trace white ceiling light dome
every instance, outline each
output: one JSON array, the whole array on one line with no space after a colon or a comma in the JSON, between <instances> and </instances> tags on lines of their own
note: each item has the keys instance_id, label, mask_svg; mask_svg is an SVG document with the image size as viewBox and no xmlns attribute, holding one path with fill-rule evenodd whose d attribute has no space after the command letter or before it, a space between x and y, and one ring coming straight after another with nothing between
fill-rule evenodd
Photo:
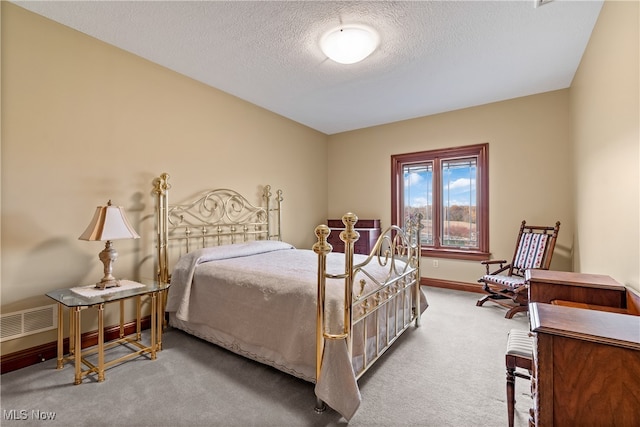
<instances>
[{"instance_id":1,"label":"white ceiling light dome","mask_svg":"<svg viewBox=\"0 0 640 427\"><path fill-rule=\"evenodd\" d=\"M343 64L352 64L363 60L367 57L378 47L380 39L378 33L370 27L363 25L350 24L340 26L331 30L324 35L320 42L320 46L324 54L334 61Z\"/></svg>"}]
</instances>

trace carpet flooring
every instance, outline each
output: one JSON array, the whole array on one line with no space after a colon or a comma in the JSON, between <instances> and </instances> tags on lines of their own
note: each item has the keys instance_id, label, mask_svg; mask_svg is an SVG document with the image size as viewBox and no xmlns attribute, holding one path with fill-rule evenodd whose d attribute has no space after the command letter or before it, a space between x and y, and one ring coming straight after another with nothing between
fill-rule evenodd
<instances>
[{"instance_id":1,"label":"carpet flooring","mask_svg":"<svg viewBox=\"0 0 640 427\"><path fill-rule=\"evenodd\" d=\"M482 307L474 306L479 294L435 288L424 288L430 306L423 315L421 327L409 329L359 382L362 398L360 409L349 422L330 409L320 415L314 412L313 385L241 357L170 327L163 336L164 347L154 362L143 356L107 369L104 383L87 378L82 385L73 385L73 366L67 365L61 370L55 370L56 361L52 360L2 375L0 379L2 426L238 426L432 426L507 426L504 353L508 331L513 328L528 330L527 315L519 314L510 320L504 318L504 309L489 303ZM526 427L531 399L528 380L516 379L516 427Z\"/></svg>"}]
</instances>

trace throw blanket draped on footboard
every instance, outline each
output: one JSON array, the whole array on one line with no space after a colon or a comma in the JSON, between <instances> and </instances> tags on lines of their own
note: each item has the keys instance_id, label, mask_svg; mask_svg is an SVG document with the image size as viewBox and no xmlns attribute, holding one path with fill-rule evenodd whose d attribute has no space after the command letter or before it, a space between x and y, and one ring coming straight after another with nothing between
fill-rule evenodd
<instances>
[{"instance_id":1,"label":"throw blanket draped on footboard","mask_svg":"<svg viewBox=\"0 0 640 427\"><path fill-rule=\"evenodd\" d=\"M342 218L345 228L339 236L345 243L345 266L343 272L336 273L327 270L327 257L333 248L327 241L330 232L328 226L320 225L315 229L318 240L313 249L318 255L318 295L316 331L316 395L318 399L315 410L322 411L325 402L349 419L358 408L360 401L359 391L355 383L413 322L419 327L421 313L426 307L426 300L420 289L420 252L419 235L422 217L407 219L407 231L392 225L381 235L371 253L364 261L354 264L354 244L360 237L354 226L359 218L350 212ZM327 320L327 300L326 296L328 279L342 279L344 283L344 318L341 330L336 331ZM347 353L352 366L342 368L346 371L352 369L354 380L353 388L357 392L352 399L341 399L336 401L331 393L335 383L342 382L336 375L334 355L341 352ZM386 268L387 274L382 280L372 274L373 269Z\"/></svg>"}]
</instances>

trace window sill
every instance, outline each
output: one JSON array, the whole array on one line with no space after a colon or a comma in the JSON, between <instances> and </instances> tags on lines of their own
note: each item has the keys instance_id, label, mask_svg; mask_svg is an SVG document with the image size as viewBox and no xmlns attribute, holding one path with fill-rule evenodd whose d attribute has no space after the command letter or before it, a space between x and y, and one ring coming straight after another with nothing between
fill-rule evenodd
<instances>
[{"instance_id":1,"label":"window sill","mask_svg":"<svg viewBox=\"0 0 640 427\"><path fill-rule=\"evenodd\" d=\"M445 249L441 249L427 248L423 247L421 250L422 257L440 258L449 259L453 259L475 261L487 260L491 257L489 252L466 250Z\"/></svg>"}]
</instances>

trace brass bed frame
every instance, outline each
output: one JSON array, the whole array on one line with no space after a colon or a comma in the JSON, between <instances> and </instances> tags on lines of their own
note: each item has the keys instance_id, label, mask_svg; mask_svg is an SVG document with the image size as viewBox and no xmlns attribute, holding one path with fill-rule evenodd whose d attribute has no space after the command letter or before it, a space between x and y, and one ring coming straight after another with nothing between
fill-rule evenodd
<instances>
[{"instance_id":1,"label":"brass bed frame","mask_svg":"<svg viewBox=\"0 0 640 427\"><path fill-rule=\"evenodd\" d=\"M330 231L326 225L319 225L315 230L317 240L312 249L318 255L316 341L316 380L320 377L324 350L327 340L346 340L349 355L353 355L353 328L361 324L364 339L363 366L354 374L358 380L412 323L420 327L420 245L418 239L422 218L418 216L407 221L406 231L394 225L383 232L366 260L354 265L354 244L360 237L354 226L359 218L350 212L343 217L345 228L339 235L345 243L345 270L337 274L326 271L326 258L333 248L327 241ZM171 282L171 260L176 260L183 254L202 247L244 242L251 240L281 240L281 206L283 198L281 189L273 195L270 185L263 186L264 207L255 206L236 191L225 189L207 191L185 204L169 204L168 194L171 187L168 174L164 173L154 180L153 189L156 199L157 245L157 279L161 282ZM325 293L327 278L344 280L344 329L336 333L328 330L325 325ZM385 282L376 281L366 270L366 266L374 261L389 269ZM368 320L371 316L375 318L375 354L370 359L367 355ZM320 413L326 409L324 402L317 397L315 410ZM386 336L380 337L381 322L385 322ZM355 285L356 274L363 278ZM354 294L354 285L359 288ZM403 313L400 320L398 312Z\"/></svg>"},{"instance_id":2,"label":"brass bed frame","mask_svg":"<svg viewBox=\"0 0 640 427\"><path fill-rule=\"evenodd\" d=\"M420 268L421 248L419 242L419 234L422 227L422 216L418 215L412 218L408 218L406 230L394 225L387 228L381 235L365 260L357 264L353 263L354 245L359 238L359 233L354 229L358 219L354 213L347 213L341 218L345 228L340 234L340 238L345 244L345 269L343 273L333 274L326 271L326 256L332 251L332 247L327 241L330 231L327 225L319 225L315 230L318 241L313 246L313 250L318 256L318 286L316 332L316 378L319 378L322 367L323 351L327 340L346 340L349 355L352 355L354 337L352 333L357 324L362 324L363 363L359 370L354 372L356 379L360 378L391 346L404 331L413 323L419 328L421 311ZM326 330L324 319L325 313L325 292L327 279L344 279L344 313L343 330L337 334ZM366 268L372 261L388 267L388 275L382 283L366 273ZM371 316L375 317L375 351L373 357L368 358L367 341L369 336L367 319ZM381 321L386 322L386 335L381 343L380 331ZM321 412L327 409L321 400L316 399L316 412ZM354 294L354 279L359 273L365 277L359 280L359 288ZM402 307L403 318L398 320L398 304ZM374 286L365 292L367 281ZM380 315L383 308L387 309Z\"/></svg>"},{"instance_id":3,"label":"brass bed frame","mask_svg":"<svg viewBox=\"0 0 640 427\"><path fill-rule=\"evenodd\" d=\"M269 185L264 186L262 196L265 201L265 207L256 207L236 191L227 189L219 189L207 191L198 195L190 203L170 205L168 199L168 193L171 188L167 172L154 179L153 190L156 198L157 278L160 282L169 283L171 278L170 254L172 250L178 251L175 261L182 254L190 252L194 247L198 248L243 242L251 240L281 240L281 215L282 191L278 190L274 196Z\"/></svg>"}]
</instances>

